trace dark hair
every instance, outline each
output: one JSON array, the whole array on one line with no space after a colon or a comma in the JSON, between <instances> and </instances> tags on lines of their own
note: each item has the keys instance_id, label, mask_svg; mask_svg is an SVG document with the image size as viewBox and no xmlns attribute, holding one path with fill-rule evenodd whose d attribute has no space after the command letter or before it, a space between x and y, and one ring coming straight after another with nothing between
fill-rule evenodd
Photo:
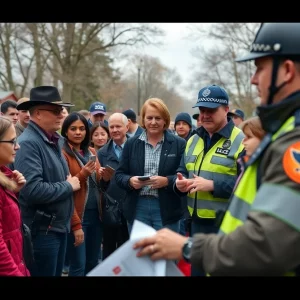
<instances>
[{"instance_id":1,"label":"dark hair","mask_svg":"<svg viewBox=\"0 0 300 300\"><path fill-rule=\"evenodd\" d=\"M13 100L8 100L4 101L1 105L1 111L4 115L8 110L10 108L17 108L17 103Z\"/></svg>"},{"instance_id":2,"label":"dark hair","mask_svg":"<svg viewBox=\"0 0 300 300\"><path fill-rule=\"evenodd\" d=\"M106 132L108 136L108 140L110 139L110 135L109 130L105 123L102 121L98 121L94 123L93 123L92 127L90 129L90 137L91 145L94 146L92 140L92 136L95 130L100 127L103 128Z\"/></svg>"},{"instance_id":3,"label":"dark hair","mask_svg":"<svg viewBox=\"0 0 300 300\"><path fill-rule=\"evenodd\" d=\"M76 112L72 112L66 117L63 123L61 131L61 135L68 141L68 139L66 135L66 133L68 129L71 125L74 122L78 120L82 121L85 127L86 133L86 135L84 139L81 143L81 148L84 152L87 151L88 148L90 143L90 131L88 123L85 117L82 115Z\"/></svg>"}]
</instances>

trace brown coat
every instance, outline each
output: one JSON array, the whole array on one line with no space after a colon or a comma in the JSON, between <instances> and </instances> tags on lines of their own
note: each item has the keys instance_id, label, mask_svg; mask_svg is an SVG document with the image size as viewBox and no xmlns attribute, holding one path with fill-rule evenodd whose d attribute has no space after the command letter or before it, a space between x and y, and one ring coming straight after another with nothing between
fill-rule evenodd
<instances>
[{"instance_id":1,"label":"brown coat","mask_svg":"<svg viewBox=\"0 0 300 300\"><path fill-rule=\"evenodd\" d=\"M261 211L250 210L246 221L243 226L238 227L235 231L227 235L205 234L195 234L194 241L191 253L191 261L193 265L202 269L211 275L220 276L252 276L280 276L300 265L299 248L300 250L300 234L299 230L276 217ZM275 186L281 187L283 191L291 191L296 198L297 196L300 203L300 185L289 178L284 171L282 161L283 154L290 145L299 141L300 130L299 127L281 137L270 145L262 159L262 180L260 188L257 193L256 198L264 197L265 201L273 202L276 198L286 203L287 209L294 210L298 213L297 207L290 205L288 196L284 197L275 192L266 197L260 193L261 188L266 184L272 184Z\"/></svg>"},{"instance_id":2,"label":"brown coat","mask_svg":"<svg viewBox=\"0 0 300 300\"><path fill-rule=\"evenodd\" d=\"M77 176L79 179L81 188L77 191L74 192L73 196L74 206L74 210L73 215L71 221L71 227L72 231L82 229L82 218L86 201L87 201L88 187L88 174L84 170L79 163L76 158L71 156L63 149L62 152L66 160L69 167L70 173L73 176ZM99 175L100 167L100 163L97 157L95 149L91 147L89 147L90 152L94 155L96 155L96 162L97 182L101 181L100 180L100 173ZM70 147L73 151L73 145L69 144ZM100 194L99 197L100 199Z\"/></svg>"}]
</instances>

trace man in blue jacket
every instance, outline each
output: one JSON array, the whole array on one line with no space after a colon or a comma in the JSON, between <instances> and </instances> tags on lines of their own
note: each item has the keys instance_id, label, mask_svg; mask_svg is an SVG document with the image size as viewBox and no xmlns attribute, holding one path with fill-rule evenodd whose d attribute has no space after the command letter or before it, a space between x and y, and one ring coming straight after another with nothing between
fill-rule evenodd
<instances>
[{"instance_id":1,"label":"man in blue jacket","mask_svg":"<svg viewBox=\"0 0 300 300\"><path fill-rule=\"evenodd\" d=\"M123 114L119 113L115 113L110 116L108 121L111 140L98 151L98 158L102 167L104 167L108 165L116 170L118 167L122 150L128 138L126 134L128 130L128 118ZM114 226L105 223L105 218L104 221L103 244L103 260L107 257L125 242L129 239L129 235L126 221L122 214L121 223ZM114 174L113 175L105 192L113 199L117 200L121 209L127 194L125 190L119 187L116 183ZM107 200L105 195L103 206L105 206ZM105 210L103 210L103 214L105 214Z\"/></svg>"},{"instance_id":2,"label":"man in blue jacket","mask_svg":"<svg viewBox=\"0 0 300 300\"><path fill-rule=\"evenodd\" d=\"M62 102L58 91L55 87L49 86L40 86L30 90L30 100L18 105L18 110L29 110L31 119L27 127L19 138L18 141L20 148L16 155L15 168L22 172L25 177L27 182L25 187L20 191L19 198L23 221L31 228L34 253L34 257L36 264L36 270L31 270L31 275L36 276L61 276L66 248L67 234L70 229L70 220L73 213L73 192L80 189L79 179L76 177L71 177L67 164L61 153L61 148L63 139L56 131L61 128L61 121L63 117L63 107L74 105Z\"/></svg>"}]
</instances>

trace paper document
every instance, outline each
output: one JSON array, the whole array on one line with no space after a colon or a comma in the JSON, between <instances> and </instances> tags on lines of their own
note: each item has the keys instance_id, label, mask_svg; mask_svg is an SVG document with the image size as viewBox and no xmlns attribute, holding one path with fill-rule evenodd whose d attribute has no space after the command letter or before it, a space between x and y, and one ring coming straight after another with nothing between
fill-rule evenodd
<instances>
[{"instance_id":1,"label":"paper document","mask_svg":"<svg viewBox=\"0 0 300 300\"><path fill-rule=\"evenodd\" d=\"M139 249L133 249L134 244L141 239L155 234L156 230L149 226L139 221L135 220L133 226L130 239L92 270L85 276L184 276L173 261L166 260L152 261L149 256L139 257L135 257Z\"/></svg>"}]
</instances>

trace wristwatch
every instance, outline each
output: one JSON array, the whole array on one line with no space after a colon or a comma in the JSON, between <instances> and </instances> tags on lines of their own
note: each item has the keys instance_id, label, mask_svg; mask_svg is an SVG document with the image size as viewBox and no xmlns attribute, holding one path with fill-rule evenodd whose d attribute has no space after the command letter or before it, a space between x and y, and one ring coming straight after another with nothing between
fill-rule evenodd
<instances>
[{"instance_id":1,"label":"wristwatch","mask_svg":"<svg viewBox=\"0 0 300 300\"><path fill-rule=\"evenodd\" d=\"M185 261L189 263L190 263L191 254L191 250L193 242L193 240L190 236L184 244L182 250L182 255Z\"/></svg>"}]
</instances>

